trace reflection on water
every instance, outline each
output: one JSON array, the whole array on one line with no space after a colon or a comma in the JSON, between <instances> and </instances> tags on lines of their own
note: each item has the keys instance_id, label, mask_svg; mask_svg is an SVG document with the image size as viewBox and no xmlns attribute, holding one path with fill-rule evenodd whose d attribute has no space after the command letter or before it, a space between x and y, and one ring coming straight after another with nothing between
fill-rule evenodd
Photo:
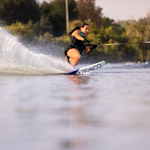
<instances>
[{"instance_id":1,"label":"reflection on water","mask_svg":"<svg viewBox=\"0 0 150 150\"><path fill-rule=\"evenodd\" d=\"M91 78L88 76L81 76L71 75L73 76L68 76L69 79L72 83L68 92L73 94L73 96L68 97L69 102L70 102L69 108L70 120L69 118L70 125L70 129L73 133L75 128L77 131L81 131L85 128L87 123L84 115L85 109L84 111L84 106L80 105L80 98L77 94L77 96L75 96L78 91L80 91L80 85L85 85L89 82L87 81ZM70 139L68 145L66 146L69 146L64 148L73 149L84 149L86 146L88 141L87 140L85 137L87 136L85 135L84 134L84 139L81 135L77 135L75 139L73 140Z\"/></svg>"},{"instance_id":2,"label":"reflection on water","mask_svg":"<svg viewBox=\"0 0 150 150\"><path fill-rule=\"evenodd\" d=\"M69 81L70 79L73 83L78 84L86 84L89 78L89 76L76 75L67 76L69 77Z\"/></svg>"},{"instance_id":3,"label":"reflection on water","mask_svg":"<svg viewBox=\"0 0 150 150\"><path fill-rule=\"evenodd\" d=\"M124 150L149 150L150 128L150 121L149 117L150 113L150 84L149 69L142 69L108 68L112 66L104 67L97 72L84 76L65 75L37 76L0 76L0 127L0 146L2 150L9 150L13 149L18 150L89 150L115 150L119 149Z\"/></svg>"}]
</instances>

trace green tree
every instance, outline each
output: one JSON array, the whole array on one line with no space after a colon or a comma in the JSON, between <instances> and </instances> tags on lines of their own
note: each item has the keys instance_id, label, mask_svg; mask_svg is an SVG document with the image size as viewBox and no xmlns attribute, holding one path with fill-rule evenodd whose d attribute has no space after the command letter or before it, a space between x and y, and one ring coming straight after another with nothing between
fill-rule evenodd
<instances>
[{"instance_id":1,"label":"green tree","mask_svg":"<svg viewBox=\"0 0 150 150\"><path fill-rule=\"evenodd\" d=\"M33 20L34 23L40 19L39 10L39 6L37 2L35 1L37 0L0 0L0 18L4 20L7 25L12 25L10 24L17 22L15 21L19 21L23 23L27 23L30 19Z\"/></svg>"},{"instance_id":2,"label":"green tree","mask_svg":"<svg viewBox=\"0 0 150 150\"><path fill-rule=\"evenodd\" d=\"M79 19L84 22L86 20L88 20L95 23L98 29L99 28L100 28L102 21L102 8L98 7L95 6L95 0L77 0L78 17L78 19Z\"/></svg>"},{"instance_id":3,"label":"green tree","mask_svg":"<svg viewBox=\"0 0 150 150\"><path fill-rule=\"evenodd\" d=\"M42 3L40 7L41 16L43 16L43 15L47 18L48 18L49 21L52 26L52 34L56 35L54 36L59 36L63 34L66 30L66 16L65 11L66 13L65 8L65 0L54 0L49 3L45 2ZM76 4L75 0L68 0L69 16L69 20L72 20L76 18L77 16Z\"/></svg>"},{"instance_id":4,"label":"green tree","mask_svg":"<svg viewBox=\"0 0 150 150\"><path fill-rule=\"evenodd\" d=\"M126 33L125 36L128 37L130 43L131 42L138 42L149 41L150 39L150 17L148 14L147 17L142 19L137 20L139 21L133 20L131 20L126 23L125 26ZM141 56L139 60L145 61L149 61L149 57L150 45L148 44L140 44L138 45L139 49L138 51L141 51Z\"/></svg>"},{"instance_id":5,"label":"green tree","mask_svg":"<svg viewBox=\"0 0 150 150\"><path fill-rule=\"evenodd\" d=\"M5 26L5 30L6 29L12 34L19 37L19 38L23 38L28 41L32 40L35 34L35 33L31 28L26 25L21 23L22 22L18 22L14 23L10 26Z\"/></svg>"},{"instance_id":6,"label":"green tree","mask_svg":"<svg viewBox=\"0 0 150 150\"><path fill-rule=\"evenodd\" d=\"M52 27L51 22L50 23L48 16L47 18L46 14L45 14L41 16L40 22L39 26L40 24L40 29L41 33L50 32L52 31Z\"/></svg>"}]
</instances>

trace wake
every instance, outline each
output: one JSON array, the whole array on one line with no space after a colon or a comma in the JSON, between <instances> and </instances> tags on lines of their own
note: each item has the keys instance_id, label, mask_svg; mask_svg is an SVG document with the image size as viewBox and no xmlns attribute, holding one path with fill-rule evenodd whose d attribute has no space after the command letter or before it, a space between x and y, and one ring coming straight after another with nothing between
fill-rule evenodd
<instances>
[{"instance_id":1,"label":"wake","mask_svg":"<svg viewBox=\"0 0 150 150\"><path fill-rule=\"evenodd\" d=\"M67 62L62 59L59 59L50 54L48 55L40 53L40 54L35 52L29 48L28 48L21 43L19 42L18 38L13 36L6 31L2 28L0 26L0 74L4 74L2 73L9 74L19 74L30 75L34 74L37 75L52 74L68 72L73 70L73 66L72 68Z\"/></svg>"}]
</instances>

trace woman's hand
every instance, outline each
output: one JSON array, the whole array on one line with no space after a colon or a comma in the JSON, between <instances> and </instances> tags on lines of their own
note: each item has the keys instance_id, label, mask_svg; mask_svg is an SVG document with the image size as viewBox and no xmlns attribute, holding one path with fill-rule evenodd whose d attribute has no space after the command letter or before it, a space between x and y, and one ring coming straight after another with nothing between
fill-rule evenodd
<instances>
[{"instance_id":1,"label":"woman's hand","mask_svg":"<svg viewBox=\"0 0 150 150\"><path fill-rule=\"evenodd\" d=\"M92 50L98 47L97 46L96 44L95 44L90 44L90 50Z\"/></svg>"}]
</instances>

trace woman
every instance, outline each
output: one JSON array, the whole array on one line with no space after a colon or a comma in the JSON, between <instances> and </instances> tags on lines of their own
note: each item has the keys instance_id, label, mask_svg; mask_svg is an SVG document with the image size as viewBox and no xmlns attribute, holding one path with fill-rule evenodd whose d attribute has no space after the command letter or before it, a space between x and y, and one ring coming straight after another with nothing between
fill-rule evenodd
<instances>
[{"instance_id":1,"label":"woman","mask_svg":"<svg viewBox=\"0 0 150 150\"><path fill-rule=\"evenodd\" d=\"M74 66L78 65L79 62L81 58L81 55L84 49L87 54L88 54L92 51L91 50L97 47L96 45L91 45L87 39L86 40L85 36L89 31L89 25L87 23L83 23L79 26L78 26L69 33L70 37L70 41L69 46L66 48L65 53L66 57L67 55L68 62L72 65L70 66ZM90 49L89 46L92 46Z\"/></svg>"}]
</instances>

